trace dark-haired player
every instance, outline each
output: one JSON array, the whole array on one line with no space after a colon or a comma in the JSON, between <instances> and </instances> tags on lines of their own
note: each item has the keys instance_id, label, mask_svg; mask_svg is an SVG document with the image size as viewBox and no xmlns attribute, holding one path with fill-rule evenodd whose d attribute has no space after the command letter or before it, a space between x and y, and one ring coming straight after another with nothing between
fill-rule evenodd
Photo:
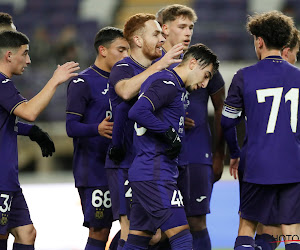
<instances>
[{"instance_id":1,"label":"dark-haired player","mask_svg":"<svg viewBox=\"0 0 300 250\"><path fill-rule=\"evenodd\" d=\"M104 168L106 155L112 134L113 122L110 122L111 115L108 92L108 79L111 69L115 63L128 55L129 46L121 30L113 27L105 27L98 32L95 37L94 46L97 56L93 65L78 74L79 75L71 80L68 89L67 117L66 126L68 136L73 138L74 151L73 166L73 170L75 181L81 200L84 217L84 221L83 225L89 228L89 238L85 250L102 249L104 250L109 234L112 223L112 215L110 193Z\"/></svg>"},{"instance_id":2,"label":"dark-haired player","mask_svg":"<svg viewBox=\"0 0 300 250\"><path fill-rule=\"evenodd\" d=\"M29 39L24 34L14 31L4 31L0 33L0 160L0 167L1 171L0 178L0 216L1 220L0 227L0 235L6 235L10 232L15 238L13 250L26 249L34 249L34 244L36 231L31 221L29 211L18 180L18 154L17 139L18 129L17 125L18 117L28 121L34 121L37 117L46 107L52 98L58 86L72 77L78 74L73 72L79 69L78 63L70 62L58 66L52 77L45 86L38 94L28 101L19 93L11 79L12 75L21 75L27 66L31 63L29 55ZM0 243L0 249L6 249L6 240L2 240Z\"/></svg>"},{"instance_id":3,"label":"dark-haired player","mask_svg":"<svg viewBox=\"0 0 300 250\"><path fill-rule=\"evenodd\" d=\"M247 25L248 32L253 35L256 54L260 62L240 70L234 76L225 102L222 119L222 124L228 145L229 145L232 158L230 162L231 169L237 169L239 158L239 150L237 146L234 127L238 123L243 112L246 118L247 126L246 146L242 156L244 166L243 181L241 186L240 221L238 236L235 243L235 249L254 249L254 234L258 222L267 225L281 225L282 235L299 235L300 229L300 221L298 201L300 176L298 169L298 163L300 159L300 148L298 139L299 99L299 85L297 81L300 75L300 70L281 58L281 50L291 39L294 27L293 20L277 11L273 11L250 16ZM285 249L300 249L300 245L291 241L286 241Z\"/></svg>"},{"instance_id":4,"label":"dark-haired player","mask_svg":"<svg viewBox=\"0 0 300 250\"><path fill-rule=\"evenodd\" d=\"M180 136L184 131L184 117L185 113L183 103L185 92L185 88L190 92L200 88L205 88L217 69L219 64L215 55L204 44L197 44L190 47L185 54L181 63L171 71L167 69L152 75L142 84L139 99L129 111L129 118L135 121L135 140L137 148L137 154L129 171L129 179L133 192L133 199L130 217L130 233L124 249L146 249L153 233L159 228L166 234L170 241L172 249L192 249L192 236L190 232L183 205L182 196L177 186L178 168L178 158L181 148Z\"/></svg>"}]
</instances>

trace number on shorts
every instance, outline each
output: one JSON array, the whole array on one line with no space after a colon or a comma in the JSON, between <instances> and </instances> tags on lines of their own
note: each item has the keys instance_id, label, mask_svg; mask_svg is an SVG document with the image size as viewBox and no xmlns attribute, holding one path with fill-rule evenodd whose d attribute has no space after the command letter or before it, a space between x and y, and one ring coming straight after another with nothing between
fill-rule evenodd
<instances>
[{"instance_id":1,"label":"number on shorts","mask_svg":"<svg viewBox=\"0 0 300 250\"><path fill-rule=\"evenodd\" d=\"M106 208L110 208L111 206L110 192L108 189L103 195L103 192L100 190L94 190L92 194L92 205L97 208L102 206L102 205Z\"/></svg>"},{"instance_id":2,"label":"number on shorts","mask_svg":"<svg viewBox=\"0 0 300 250\"><path fill-rule=\"evenodd\" d=\"M125 196L127 198L132 198L132 189L130 186L129 189L126 191ZM128 186L129 185L129 181L127 179L124 184L124 186Z\"/></svg>"},{"instance_id":3,"label":"number on shorts","mask_svg":"<svg viewBox=\"0 0 300 250\"><path fill-rule=\"evenodd\" d=\"M171 203L171 205L177 205L178 207L183 206L183 198L181 194L180 190L175 190L174 189L172 198ZM178 194L178 198L177 196Z\"/></svg>"},{"instance_id":4,"label":"number on shorts","mask_svg":"<svg viewBox=\"0 0 300 250\"><path fill-rule=\"evenodd\" d=\"M5 194L1 194L0 197L4 198L5 199L3 203L3 206L0 206L0 212L5 213L8 211L10 211L12 199L11 198L9 205L8 202L10 197L8 196L10 195Z\"/></svg>"}]
</instances>

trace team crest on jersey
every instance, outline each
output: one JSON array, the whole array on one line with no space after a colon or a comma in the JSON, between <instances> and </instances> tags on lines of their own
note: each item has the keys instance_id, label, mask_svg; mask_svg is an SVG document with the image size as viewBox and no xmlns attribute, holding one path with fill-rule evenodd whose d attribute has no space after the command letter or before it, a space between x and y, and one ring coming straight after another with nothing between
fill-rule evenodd
<instances>
[{"instance_id":1,"label":"team crest on jersey","mask_svg":"<svg viewBox=\"0 0 300 250\"><path fill-rule=\"evenodd\" d=\"M103 219L104 217L104 209L97 209L95 213L95 218L98 219Z\"/></svg>"},{"instance_id":2,"label":"team crest on jersey","mask_svg":"<svg viewBox=\"0 0 300 250\"><path fill-rule=\"evenodd\" d=\"M8 215L6 214L2 214L2 217L0 221L0 225L4 226L5 225L7 224L8 220Z\"/></svg>"}]
</instances>

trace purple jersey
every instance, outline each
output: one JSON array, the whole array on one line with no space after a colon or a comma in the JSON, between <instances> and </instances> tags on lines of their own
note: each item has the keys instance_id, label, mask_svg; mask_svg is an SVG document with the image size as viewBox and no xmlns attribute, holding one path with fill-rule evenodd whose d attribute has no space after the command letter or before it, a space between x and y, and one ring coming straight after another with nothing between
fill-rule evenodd
<instances>
[{"instance_id":1,"label":"purple jersey","mask_svg":"<svg viewBox=\"0 0 300 250\"><path fill-rule=\"evenodd\" d=\"M247 146L245 149L244 165L245 163L244 181L259 184L279 184L300 182L300 176L299 165L300 159L299 126L298 122L299 116L299 85L298 80L300 76L300 70L288 63L278 56L270 56L260 61L256 64L239 70L233 79L230 87L223 111L223 116L232 121L232 126L244 110L247 122Z\"/></svg>"},{"instance_id":2,"label":"purple jersey","mask_svg":"<svg viewBox=\"0 0 300 250\"><path fill-rule=\"evenodd\" d=\"M184 136L182 137L181 138L182 148L179 156L178 157L178 166L183 166L188 164L187 150L186 137ZM186 90L186 93L184 97L184 106L186 110L189 104L188 96L189 96L188 92ZM163 47L162 49L162 56L159 58L153 61L152 64L160 60L167 52ZM180 64L178 63L172 63L168 68L169 70L173 69ZM181 54L180 56L181 60L183 58L183 54Z\"/></svg>"},{"instance_id":3,"label":"purple jersey","mask_svg":"<svg viewBox=\"0 0 300 250\"><path fill-rule=\"evenodd\" d=\"M136 121L135 128L136 132L134 136L137 154L129 171L129 181L140 181L159 180L176 181L178 176L178 159L170 160L165 154L166 144L159 140L159 134L167 130L171 125L181 137L184 132L184 112L183 97L185 93L184 83L174 70L164 70L150 76L141 86L140 97L129 113L130 118ZM149 119L143 119L139 113L146 113L151 112ZM150 106L150 111L143 108L144 101Z\"/></svg>"},{"instance_id":4,"label":"purple jersey","mask_svg":"<svg viewBox=\"0 0 300 250\"><path fill-rule=\"evenodd\" d=\"M105 161L107 150L110 140L99 135L98 130L98 125L102 122L104 118L111 115L109 104L108 89L108 81L109 73L104 71L93 65L80 73L77 77L71 80L68 87L67 106L67 131L72 129L76 131L72 133L74 149L73 164L73 170L76 187L88 187L103 186L107 185L106 175L104 169ZM74 129L77 125L82 127L77 128L78 132Z\"/></svg>"},{"instance_id":5,"label":"purple jersey","mask_svg":"<svg viewBox=\"0 0 300 250\"><path fill-rule=\"evenodd\" d=\"M114 122L112 141L113 146L123 147L124 146L126 150L126 154L124 160L118 165L114 163L107 157L105 168L129 168L131 165L135 155L133 144L133 135L134 127L133 129L134 122L128 119L128 112L132 106L136 99L135 98L128 102L126 102L120 97L116 94L114 87L119 81L129 79L143 72L146 68L140 64L131 57L126 57L120 61L115 64L111 71L109 79L109 96L111 104Z\"/></svg>"},{"instance_id":6,"label":"purple jersey","mask_svg":"<svg viewBox=\"0 0 300 250\"><path fill-rule=\"evenodd\" d=\"M0 172L1 170L0 179L0 190L7 191L15 191L19 190L20 186L18 178L18 159L17 136L18 132L17 125L17 119L13 112L16 107L27 100L23 97L20 94L11 80L4 75L0 73L0 160Z\"/></svg>"},{"instance_id":7,"label":"purple jersey","mask_svg":"<svg viewBox=\"0 0 300 250\"><path fill-rule=\"evenodd\" d=\"M212 138L209 124L208 119L208 109L207 109L209 97L217 92L224 87L224 81L221 75L218 71L209 82L208 86L204 89L202 88L194 91L189 94L188 98L189 104L186 110L188 113L187 117L192 118L195 122L195 127L191 129L186 130L186 146L187 158L190 163L196 163L207 164L212 165Z\"/></svg>"}]
</instances>

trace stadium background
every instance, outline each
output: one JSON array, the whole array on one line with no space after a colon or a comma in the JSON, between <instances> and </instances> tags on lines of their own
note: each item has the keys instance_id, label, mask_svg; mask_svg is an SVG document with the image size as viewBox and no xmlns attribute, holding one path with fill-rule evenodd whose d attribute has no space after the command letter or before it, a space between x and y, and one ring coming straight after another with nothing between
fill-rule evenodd
<instances>
[{"instance_id":1,"label":"stadium background","mask_svg":"<svg viewBox=\"0 0 300 250\"><path fill-rule=\"evenodd\" d=\"M163 0L0 0L0 11L10 13L18 30L28 35L31 41L30 46L31 65L21 77L17 76L13 78L20 92L27 98L34 96L44 85L51 76L57 64L70 60L79 61L82 70L94 62L95 54L93 46L94 36L99 29L108 25L122 28L125 21L130 15L140 12L147 12L155 14L160 8L169 4L178 3L187 5L195 9L198 16L191 44L201 42L209 46L218 56L221 63L220 69L226 84L226 92L234 74L238 69L255 62L256 58L251 36L246 33L245 26L248 14L276 9L294 17L296 24L300 22L300 1L295 0ZM88 233L87 229L81 227L82 219L80 208L80 202L72 178L72 140L67 137L65 129L66 84L59 87L51 103L35 123L50 133L56 147L56 152L52 158L42 158L39 147L27 138L19 137L19 147L20 177L32 216L35 225L38 231L36 249L83 249ZM213 248L232 248L237 231L238 223L238 185L228 174L228 169L224 169L224 174L221 181L215 185L211 205L212 214L208 216L208 225L211 235ZM209 107L210 121L213 110L211 103ZM239 129L243 134L243 125Z\"/></svg>"}]
</instances>

